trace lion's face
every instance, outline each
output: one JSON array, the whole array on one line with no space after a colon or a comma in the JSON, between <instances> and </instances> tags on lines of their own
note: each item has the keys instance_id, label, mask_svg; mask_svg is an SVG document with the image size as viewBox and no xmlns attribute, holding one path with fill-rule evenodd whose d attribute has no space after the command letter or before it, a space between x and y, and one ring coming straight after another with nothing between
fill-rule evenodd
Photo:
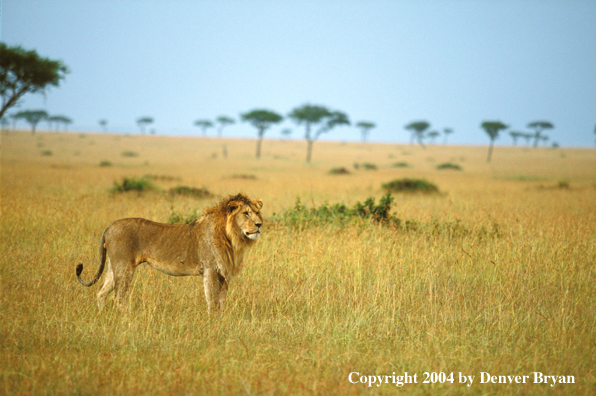
<instances>
[{"instance_id":1,"label":"lion's face","mask_svg":"<svg viewBox=\"0 0 596 396\"><path fill-rule=\"evenodd\" d=\"M249 204L242 203L236 207L230 215L233 219L234 224L244 240L250 240L255 241L259 239L263 220L260 210L263 204L260 199L256 199Z\"/></svg>"}]
</instances>

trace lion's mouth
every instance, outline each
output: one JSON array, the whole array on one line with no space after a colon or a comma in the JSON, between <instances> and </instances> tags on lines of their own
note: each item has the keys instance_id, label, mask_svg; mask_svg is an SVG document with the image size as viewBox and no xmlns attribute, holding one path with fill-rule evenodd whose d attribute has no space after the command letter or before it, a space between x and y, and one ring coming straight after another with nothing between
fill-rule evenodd
<instances>
[{"instance_id":1,"label":"lion's mouth","mask_svg":"<svg viewBox=\"0 0 596 396\"><path fill-rule=\"evenodd\" d=\"M260 236L260 230L258 230L254 232L245 232L246 237L250 239L255 240L259 238Z\"/></svg>"}]
</instances>

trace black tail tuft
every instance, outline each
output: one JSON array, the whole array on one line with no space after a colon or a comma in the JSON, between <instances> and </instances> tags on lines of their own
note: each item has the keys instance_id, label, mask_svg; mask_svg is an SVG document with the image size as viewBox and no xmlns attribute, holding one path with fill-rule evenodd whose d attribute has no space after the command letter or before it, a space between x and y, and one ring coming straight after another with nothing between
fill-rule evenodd
<instances>
[{"instance_id":1,"label":"black tail tuft","mask_svg":"<svg viewBox=\"0 0 596 396\"><path fill-rule=\"evenodd\" d=\"M93 285L97 280L98 279L94 279L90 282L86 282L83 280L82 280L80 276L83 270L83 265L82 263L78 263L76 269L76 275L79 282L83 285L88 287Z\"/></svg>"}]
</instances>

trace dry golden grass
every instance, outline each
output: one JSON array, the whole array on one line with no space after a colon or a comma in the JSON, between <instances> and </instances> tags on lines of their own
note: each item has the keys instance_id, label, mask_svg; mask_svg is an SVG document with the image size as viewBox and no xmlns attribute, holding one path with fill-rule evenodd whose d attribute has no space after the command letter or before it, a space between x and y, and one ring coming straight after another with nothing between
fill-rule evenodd
<instances>
[{"instance_id":1,"label":"dry golden grass","mask_svg":"<svg viewBox=\"0 0 596 396\"><path fill-rule=\"evenodd\" d=\"M455 383L404 385L409 394L594 394L596 390L596 294L595 290L596 226L596 151L588 150L496 147L491 164L487 164L485 147L429 146L425 151L417 146L320 142L315 143L312 164L305 164L306 147L303 142L265 140L261 160L254 159L255 141L78 134L10 132L2 135L0 311L2 322L0 329L0 394L19 394L395 394L393 383L371 388L347 381L351 371L367 375L417 374L421 383L423 371L455 373ZM99 313L94 302L99 286L84 288L75 280L75 263L84 261L87 279L96 270L100 233L113 220L125 217L142 217L164 222L173 210L184 213L213 204L215 199L198 200L160 192L109 194L114 180L148 174L173 177L155 182L165 191L179 184L205 188L220 197L241 191L264 200L265 234L248 256L246 269L232 284L226 311L213 317L208 317L200 278L172 278L144 266L138 268L131 294L131 312L122 315L111 303ZM396 195L393 214L426 226L415 232L360 222L295 229L266 219L293 206L297 196L308 206L339 202L351 205L370 196L381 197L381 184L399 177L425 178L438 186L443 195ZM498 375L531 375L536 370L548 375L574 375L576 384L480 384L480 371ZM431 226L459 223L467 232L454 236L433 232ZM457 373L477 376L472 387L458 384ZM378 170L354 170L353 163L376 163ZM436 170L443 162L457 163L463 171ZM334 166L350 169L350 175L329 175ZM397 161L410 163L408 168L392 167ZM110 161L112 166L99 167L101 161ZM128 150L139 156L122 156ZM222 158L224 144L229 158Z\"/></svg>"}]
</instances>

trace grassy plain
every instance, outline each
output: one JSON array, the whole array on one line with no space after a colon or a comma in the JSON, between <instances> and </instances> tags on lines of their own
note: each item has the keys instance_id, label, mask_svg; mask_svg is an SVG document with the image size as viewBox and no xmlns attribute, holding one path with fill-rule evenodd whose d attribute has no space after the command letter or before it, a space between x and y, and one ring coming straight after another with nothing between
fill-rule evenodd
<instances>
[{"instance_id":1,"label":"grassy plain","mask_svg":"<svg viewBox=\"0 0 596 396\"><path fill-rule=\"evenodd\" d=\"M9 132L1 137L0 394L238 394L261 395L294 394L394 394L398 388L410 394L563 394L592 395L596 393L596 150L496 147L490 165L486 161L486 147L428 146L316 142L312 164L305 164L305 142L265 140L261 160L254 159L255 141L56 133ZM200 278L171 278L145 266L138 267L130 298L131 311L123 315L111 303L100 313L94 304L99 285L86 289L75 280L75 264L84 261L86 280L97 270L99 235L111 221L125 217L142 217L165 223L173 211L184 213L208 207L223 196L240 191L264 200L265 234L248 256L244 271L233 281L224 313L208 317ZM418 229L398 229L362 221L291 226L281 220L298 196L306 207L339 202L350 206L371 196L382 197L381 184L400 177L424 178L438 185L441 195L395 194L394 216L419 223ZM115 181L149 174L159 176L155 182L163 191L115 194L108 192ZM418 384L372 386L348 381L351 372L369 375L417 374ZM480 384L481 371L496 375L530 375L527 384ZM165 192L178 185L206 188L218 197L198 200ZM574 376L575 384L533 384L533 373ZM423 384L424 372L454 373L454 382ZM459 383L458 374L476 376L471 387ZM463 170L436 170L439 163L458 164ZM354 169L353 163L375 163L377 170ZM344 166L351 174L335 176L328 171Z\"/></svg>"}]
</instances>

